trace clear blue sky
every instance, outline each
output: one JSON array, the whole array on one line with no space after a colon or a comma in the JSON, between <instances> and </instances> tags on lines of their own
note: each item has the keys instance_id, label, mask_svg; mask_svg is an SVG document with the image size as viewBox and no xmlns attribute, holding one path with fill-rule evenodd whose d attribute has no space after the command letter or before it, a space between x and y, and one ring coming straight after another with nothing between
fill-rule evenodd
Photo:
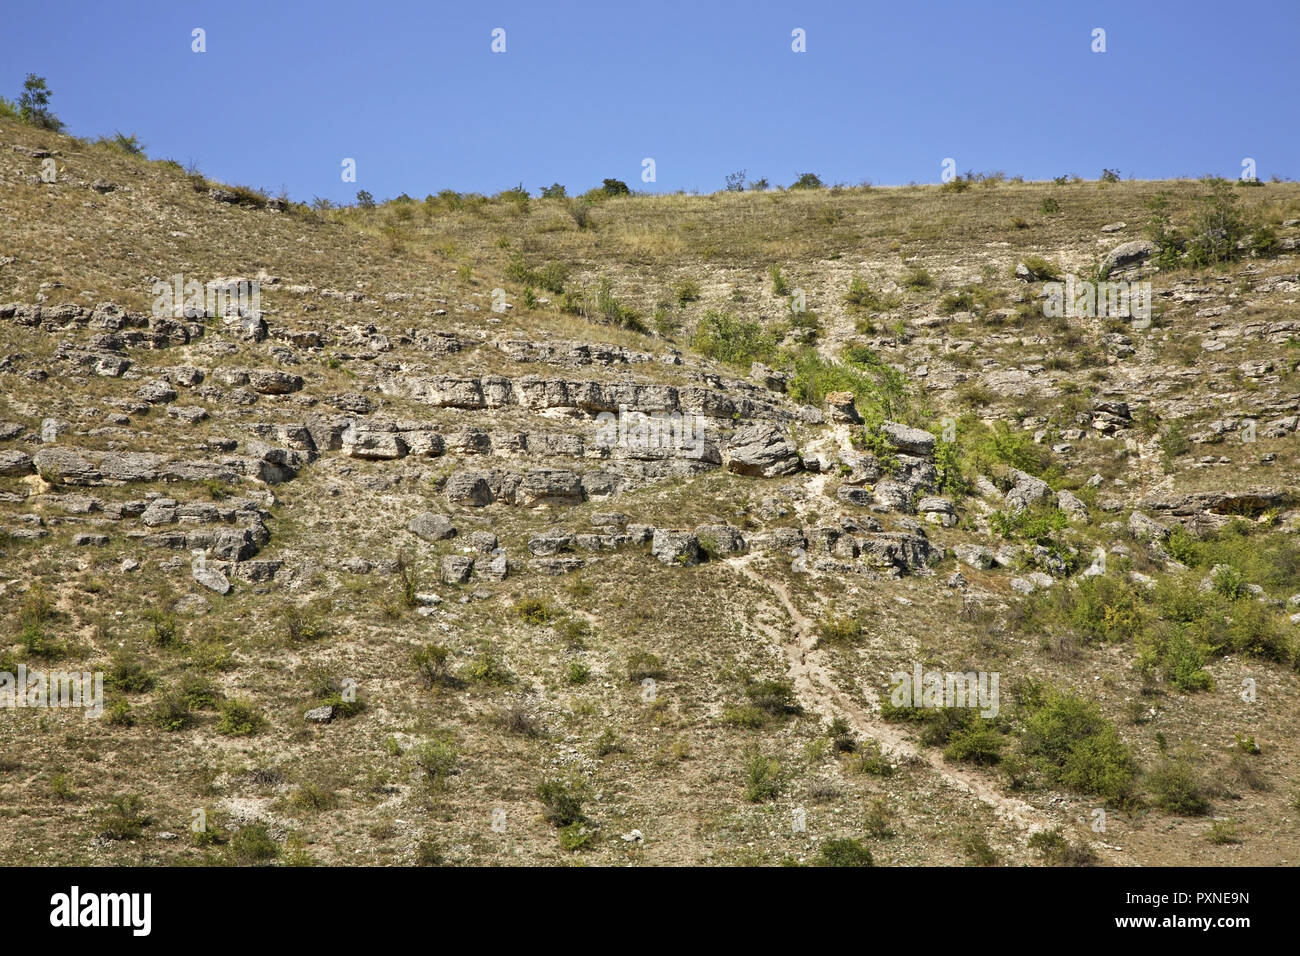
<instances>
[{"instance_id":1,"label":"clear blue sky","mask_svg":"<svg viewBox=\"0 0 1300 956\"><path fill-rule=\"evenodd\" d=\"M380 199L405 192L418 198L443 188L492 193L522 182L531 192L558 180L574 194L613 176L642 191L717 190L734 169L784 185L810 170L829 182L938 182L943 158L954 158L957 170L999 170L1039 180L1068 172L1095 179L1104 166L1141 179L1212 173L1237 178L1244 157L1254 157L1260 177L1300 178L1300 0L1259 0L1236 4L1198 0L954 0L823 2L509 2L202 0L37 0L6 4L0 31L0 93L14 100L28 70L48 78L56 111L75 135L135 133L154 157L196 162L210 178L348 202L361 187ZM357 160L357 183L340 181L345 156ZM207 53L191 52L191 29L205 29ZM491 52L492 29L506 30L506 53ZM640 181L644 157L656 160L656 183ZM807 53L791 52L794 28L806 30ZM1106 30L1106 53L1092 53L1092 30Z\"/></svg>"}]
</instances>

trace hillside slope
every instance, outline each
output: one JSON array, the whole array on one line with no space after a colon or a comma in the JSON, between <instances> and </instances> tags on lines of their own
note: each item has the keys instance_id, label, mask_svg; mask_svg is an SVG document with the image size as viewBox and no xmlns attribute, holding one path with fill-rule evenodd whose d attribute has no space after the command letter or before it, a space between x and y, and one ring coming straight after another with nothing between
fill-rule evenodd
<instances>
[{"instance_id":1,"label":"hillside slope","mask_svg":"<svg viewBox=\"0 0 1300 956\"><path fill-rule=\"evenodd\" d=\"M858 839L880 864L1292 864L1300 857L1297 478L1300 186L1214 189L1203 182L1017 183L567 200L442 195L366 209L310 210L77 140L0 121L0 671L104 671L104 718L27 707L0 711L0 834L16 863L761 864L826 861L826 840ZM1044 315L1050 272L1090 279L1121 244L1135 243L1109 279L1153 285L1151 318ZM1194 269L1141 242L1157 195L1194 248L1208 215L1234 211L1249 228L1225 260ZM997 712L891 705L896 671L997 675ZM259 304L155 314L159 288L177 276L217 290L257 281Z\"/></svg>"}]
</instances>

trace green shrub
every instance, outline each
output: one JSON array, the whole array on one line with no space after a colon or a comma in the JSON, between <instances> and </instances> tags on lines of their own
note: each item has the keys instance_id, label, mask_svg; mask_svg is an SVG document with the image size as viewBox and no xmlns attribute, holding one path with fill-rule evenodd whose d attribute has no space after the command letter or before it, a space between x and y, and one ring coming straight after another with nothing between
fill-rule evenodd
<instances>
[{"instance_id":1,"label":"green shrub","mask_svg":"<svg viewBox=\"0 0 1300 956\"><path fill-rule=\"evenodd\" d=\"M446 778L454 773L458 756L458 751L449 736L444 735L424 742L412 749L412 759L416 767L425 777L431 786L440 786L445 782Z\"/></svg>"},{"instance_id":2,"label":"green shrub","mask_svg":"<svg viewBox=\"0 0 1300 956\"><path fill-rule=\"evenodd\" d=\"M311 782L305 782L299 786L289 798L290 805L296 809L315 812L336 808L339 803L338 794L329 787Z\"/></svg>"},{"instance_id":3,"label":"green shrub","mask_svg":"<svg viewBox=\"0 0 1300 956\"><path fill-rule=\"evenodd\" d=\"M302 644L318 640L328 635L329 629L321 615L314 609L306 609L293 604L286 604L279 617L285 638L291 644Z\"/></svg>"},{"instance_id":4,"label":"green shrub","mask_svg":"<svg viewBox=\"0 0 1300 956\"><path fill-rule=\"evenodd\" d=\"M1068 518L1066 514L1049 504L1039 504L1017 511L995 511L989 517L990 528L1004 538L1029 542L1042 545L1050 545L1056 541L1056 536L1068 527Z\"/></svg>"},{"instance_id":5,"label":"green shrub","mask_svg":"<svg viewBox=\"0 0 1300 956\"><path fill-rule=\"evenodd\" d=\"M548 625L561 617L563 612L543 598L527 597L516 602L513 608L516 615L525 623L535 626Z\"/></svg>"},{"instance_id":6,"label":"green shrub","mask_svg":"<svg viewBox=\"0 0 1300 956\"><path fill-rule=\"evenodd\" d=\"M180 679L177 686L177 693L182 697L189 708L193 710L202 710L213 709L222 700L224 695L212 680L201 675L192 673L185 673Z\"/></svg>"},{"instance_id":7,"label":"green shrub","mask_svg":"<svg viewBox=\"0 0 1300 956\"><path fill-rule=\"evenodd\" d=\"M567 276L567 267L561 262L550 262L537 269L530 267L521 256L516 255L507 266L505 272L507 278L528 287L538 287L557 295L563 293Z\"/></svg>"},{"instance_id":8,"label":"green shrub","mask_svg":"<svg viewBox=\"0 0 1300 956\"><path fill-rule=\"evenodd\" d=\"M1130 751L1120 740L1114 726L1105 720L1096 704L1066 692L1050 689L1045 694L1029 693L1023 704L1025 712L1021 737L1021 748L1025 754L1035 759L1053 781L1081 793L1098 795L1113 803L1125 802L1131 798L1136 782L1137 764Z\"/></svg>"},{"instance_id":9,"label":"green shrub","mask_svg":"<svg viewBox=\"0 0 1300 956\"><path fill-rule=\"evenodd\" d=\"M1134 588L1126 579L1116 575L1099 575L1077 581L1077 587L1070 592L1068 615L1070 623L1090 642L1126 642L1134 639L1143 631L1143 620L1140 602Z\"/></svg>"},{"instance_id":10,"label":"green shrub","mask_svg":"<svg viewBox=\"0 0 1300 956\"><path fill-rule=\"evenodd\" d=\"M600 188L603 193L608 196L623 196L630 195L630 190L626 183L617 179L607 178L604 179Z\"/></svg>"},{"instance_id":11,"label":"green shrub","mask_svg":"<svg viewBox=\"0 0 1300 956\"><path fill-rule=\"evenodd\" d=\"M934 285L934 279L931 273L923 268L918 267L910 270L902 276L901 285L906 288L914 290L931 289Z\"/></svg>"},{"instance_id":12,"label":"green shrub","mask_svg":"<svg viewBox=\"0 0 1300 956\"><path fill-rule=\"evenodd\" d=\"M165 730L172 732L180 731L192 726L194 719L187 701L177 690L173 689L160 695L153 707L150 717L151 723Z\"/></svg>"},{"instance_id":13,"label":"green shrub","mask_svg":"<svg viewBox=\"0 0 1300 956\"><path fill-rule=\"evenodd\" d=\"M125 135L119 131L110 137L103 137L98 140L97 144L103 145L131 156L144 156L146 147L135 135Z\"/></svg>"},{"instance_id":14,"label":"green shrub","mask_svg":"<svg viewBox=\"0 0 1300 956\"><path fill-rule=\"evenodd\" d=\"M792 682L784 680L760 680L746 682L745 694L751 705L764 713L774 717L797 715L803 712L795 696Z\"/></svg>"},{"instance_id":15,"label":"green shrub","mask_svg":"<svg viewBox=\"0 0 1300 956\"><path fill-rule=\"evenodd\" d=\"M128 728L134 726L136 722L136 718L129 703L124 700L116 700L107 708L104 719L108 725Z\"/></svg>"},{"instance_id":16,"label":"green shrub","mask_svg":"<svg viewBox=\"0 0 1300 956\"><path fill-rule=\"evenodd\" d=\"M1242 839L1236 825L1230 821L1213 821L1206 834L1207 840L1214 845L1230 845L1242 843Z\"/></svg>"},{"instance_id":17,"label":"green shrub","mask_svg":"<svg viewBox=\"0 0 1300 956\"><path fill-rule=\"evenodd\" d=\"M540 191L541 198L546 199L565 199L567 194L565 186L555 183L550 186L542 187Z\"/></svg>"},{"instance_id":18,"label":"green shrub","mask_svg":"<svg viewBox=\"0 0 1300 956\"><path fill-rule=\"evenodd\" d=\"M959 312L969 312L979 315L996 305L997 293L985 286L976 284L947 294L940 299L938 310L941 314L950 315Z\"/></svg>"},{"instance_id":19,"label":"green shrub","mask_svg":"<svg viewBox=\"0 0 1300 956\"><path fill-rule=\"evenodd\" d=\"M854 309L877 312L886 311L897 306L898 302L889 297L883 297L873 289L863 277L855 272L851 278L849 288L844 298L845 304Z\"/></svg>"},{"instance_id":20,"label":"green shrub","mask_svg":"<svg viewBox=\"0 0 1300 956\"><path fill-rule=\"evenodd\" d=\"M857 771L875 776L887 777L893 775L896 769L894 765L884 754L878 742L872 738L863 742L859 749L855 764Z\"/></svg>"},{"instance_id":21,"label":"green shrub","mask_svg":"<svg viewBox=\"0 0 1300 956\"><path fill-rule=\"evenodd\" d=\"M761 729L771 723L771 717L767 714L751 704L743 704L741 705L724 707L722 718L723 723L733 727L750 730Z\"/></svg>"},{"instance_id":22,"label":"green shrub","mask_svg":"<svg viewBox=\"0 0 1300 956\"><path fill-rule=\"evenodd\" d=\"M774 264L769 269L772 287L772 294L779 297L787 295L790 292L788 282L782 273L779 265Z\"/></svg>"},{"instance_id":23,"label":"green shrub","mask_svg":"<svg viewBox=\"0 0 1300 956\"><path fill-rule=\"evenodd\" d=\"M1238 259L1247 251L1253 252L1257 246L1253 242L1241 243L1253 234L1261 236L1257 241L1266 252L1277 247L1269 241L1268 232L1248 218L1238 207L1238 197L1229 180L1208 176L1203 182L1207 191L1197 198L1197 206L1189 222L1182 226L1174 224L1169 208L1169 195L1161 192L1147 202L1151 214L1146 227L1146 235L1156 243L1157 251L1152 260L1162 268L1202 268Z\"/></svg>"},{"instance_id":24,"label":"green shrub","mask_svg":"<svg viewBox=\"0 0 1300 956\"><path fill-rule=\"evenodd\" d=\"M771 334L767 332L759 322L739 319L729 314L710 310L701 318L690 345L702 355L729 364L747 368L754 361L771 362L776 349L776 344Z\"/></svg>"},{"instance_id":25,"label":"green shrub","mask_svg":"<svg viewBox=\"0 0 1300 956\"><path fill-rule=\"evenodd\" d=\"M1147 775L1146 784L1152 793L1154 805L1170 813L1187 816L1205 815L1210 810L1210 803L1204 787L1187 759L1170 759Z\"/></svg>"},{"instance_id":26,"label":"green shrub","mask_svg":"<svg viewBox=\"0 0 1300 956\"><path fill-rule=\"evenodd\" d=\"M430 644L416 649L412 654L412 661L421 680L428 687L451 685L454 681L449 666L451 650L442 644Z\"/></svg>"},{"instance_id":27,"label":"green shrub","mask_svg":"<svg viewBox=\"0 0 1300 956\"><path fill-rule=\"evenodd\" d=\"M562 849L569 852L574 852L593 848L595 844L596 833L580 822L574 822L559 829L559 842Z\"/></svg>"},{"instance_id":28,"label":"green shrub","mask_svg":"<svg viewBox=\"0 0 1300 956\"><path fill-rule=\"evenodd\" d=\"M817 631L819 643L834 644L847 644L855 642L861 638L864 632L863 622L854 615L835 615L827 613L822 616L817 625Z\"/></svg>"},{"instance_id":29,"label":"green shrub","mask_svg":"<svg viewBox=\"0 0 1300 956\"><path fill-rule=\"evenodd\" d=\"M266 825L261 823L243 826L232 835L228 848L232 861L241 865L252 865L271 862L279 856L280 850L278 845L271 836Z\"/></svg>"},{"instance_id":30,"label":"green shrub","mask_svg":"<svg viewBox=\"0 0 1300 956\"><path fill-rule=\"evenodd\" d=\"M1248 592L1245 586L1244 576L1240 570L1229 565L1221 565L1216 567L1211 577L1213 588L1215 592L1231 600L1236 600L1245 596Z\"/></svg>"},{"instance_id":31,"label":"green shrub","mask_svg":"<svg viewBox=\"0 0 1300 956\"><path fill-rule=\"evenodd\" d=\"M114 797L107 808L101 813L105 829L101 835L110 840L122 840L135 839L141 836L144 827L150 825L151 819L143 812L143 800L139 795L127 794Z\"/></svg>"},{"instance_id":32,"label":"green shrub","mask_svg":"<svg viewBox=\"0 0 1300 956\"><path fill-rule=\"evenodd\" d=\"M976 831L967 834L962 840L962 848L971 864L977 866L995 866L998 862L997 854L988 841L987 836L983 833Z\"/></svg>"},{"instance_id":33,"label":"green shrub","mask_svg":"<svg viewBox=\"0 0 1300 956\"><path fill-rule=\"evenodd\" d=\"M66 649L63 643L38 625L29 623L23 626L18 635L18 643L22 646L28 657L49 660L56 660L64 656Z\"/></svg>"},{"instance_id":34,"label":"green shrub","mask_svg":"<svg viewBox=\"0 0 1300 956\"><path fill-rule=\"evenodd\" d=\"M443 865L445 859L440 847L434 841L425 839L418 844L416 850L416 866L438 866ZM543 198L547 198L543 189Z\"/></svg>"},{"instance_id":35,"label":"green shrub","mask_svg":"<svg viewBox=\"0 0 1300 956\"><path fill-rule=\"evenodd\" d=\"M909 405L907 383L902 374L882 361L871 350L864 348L848 348L843 352L843 362L835 362L823 356L813 348L804 348L794 356L792 373L788 386L788 392L794 401L820 406L829 392L851 391L863 416L877 422L903 413Z\"/></svg>"},{"instance_id":36,"label":"green shrub","mask_svg":"<svg viewBox=\"0 0 1300 956\"><path fill-rule=\"evenodd\" d=\"M778 760L766 756L756 749L746 751L744 769L745 776L744 797L747 802L757 803L776 798L780 793L782 784L781 777L781 767Z\"/></svg>"},{"instance_id":37,"label":"green shrub","mask_svg":"<svg viewBox=\"0 0 1300 956\"><path fill-rule=\"evenodd\" d=\"M586 230L593 225L591 218L591 203L585 199L579 200L570 199L566 207L566 210L580 230Z\"/></svg>"},{"instance_id":38,"label":"green shrub","mask_svg":"<svg viewBox=\"0 0 1300 956\"><path fill-rule=\"evenodd\" d=\"M814 866L829 867L869 867L874 865L871 851L855 838L833 838L823 841L819 846L818 853L813 862Z\"/></svg>"},{"instance_id":39,"label":"green shrub","mask_svg":"<svg viewBox=\"0 0 1300 956\"><path fill-rule=\"evenodd\" d=\"M583 821L583 805L588 793L588 788L579 778L571 776L562 778L551 778L543 779L536 788L536 795L543 807L543 815L547 822L558 828L565 827Z\"/></svg>"},{"instance_id":40,"label":"green shrub","mask_svg":"<svg viewBox=\"0 0 1300 956\"><path fill-rule=\"evenodd\" d=\"M1053 866L1089 866L1095 864L1095 856L1091 849L1080 843L1071 843L1058 827L1050 831L1044 830L1036 831L1029 837L1028 846L1039 853L1044 862Z\"/></svg>"},{"instance_id":41,"label":"green shrub","mask_svg":"<svg viewBox=\"0 0 1300 956\"><path fill-rule=\"evenodd\" d=\"M964 417L958 425L957 434L966 461L976 473L991 473L997 465L1004 465L1041 478L1047 476L1052 464L1050 450L1034 442L1031 433L1013 430L1004 422L997 422L992 426L987 426L972 417Z\"/></svg>"},{"instance_id":42,"label":"green shrub","mask_svg":"<svg viewBox=\"0 0 1300 956\"><path fill-rule=\"evenodd\" d=\"M944 752L944 757L949 760L972 763L979 765L994 765L1000 761L1005 741L1004 736L992 727L983 724L961 729L953 734Z\"/></svg>"},{"instance_id":43,"label":"green shrub","mask_svg":"<svg viewBox=\"0 0 1300 956\"><path fill-rule=\"evenodd\" d=\"M824 182L815 174L810 172L806 172L799 175L795 182L788 188L792 190L801 189L819 189L824 187Z\"/></svg>"},{"instance_id":44,"label":"green shrub","mask_svg":"<svg viewBox=\"0 0 1300 956\"><path fill-rule=\"evenodd\" d=\"M1024 259L1024 264L1038 281L1046 280L1051 281L1058 280L1062 277L1059 268L1049 261L1039 256L1029 256Z\"/></svg>"},{"instance_id":45,"label":"green shrub","mask_svg":"<svg viewBox=\"0 0 1300 956\"><path fill-rule=\"evenodd\" d=\"M935 446L934 464L936 471L936 486L940 493L959 498L969 495L973 490L973 484L964 472L959 447L955 441L947 441L939 440Z\"/></svg>"},{"instance_id":46,"label":"green shrub","mask_svg":"<svg viewBox=\"0 0 1300 956\"><path fill-rule=\"evenodd\" d=\"M647 330L638 313L622 304L613 294L612 285L607 278L601 278L598 284L595 302L595 316L608 323L634 331L643 332Z\"/></svg>"},{"instance_id":47,"label":"green shrub","mask_svg":"<svg viewBox=\"0 0 1300 956\"><path fill-rule=\"evenodd\" d=\"M502 686L512 684L515 680L515 676L495 652L485 649L478 654L462 671L467 679L475 683Z\"/></svg>"},{"instance_id":48,"label":"green shrub","mask_svg":"<svg viewBox=\"0 0 1300 956\"><path fill-rule=\"evenodd\" d=\"M675 285L673 292L674 297L680 306L684 306L689 303L700 300L701 292L699 284L693 280L687 279L679 282Z\"/></svg>"},{"instance_id":49,"label":"green shrub","mask_svg":"<svg viewBox=\"0 0 1300 956\"><path fill-rule=\"evenodd\" d=\"M156 608L146 608L141 615L148 624L147 637L155 646L162 648L172 648L181 644L177 629L177 624L173 616Z\"/></svg>"},{"instance_id":50,"label":"green shrub","mask_svg":"<svg viewBox=\"0 0 1300 956\"><path fill-rule=\"evenodd\" d=\"M568 666L565 673L565 682L571 685L580 685L585 684L589 681L591 672L588 665L580 661L572 661Z\"/></svg>"},{"instance_id":51,"label":"green shrub","mask_svg":"<svg viewBox=\"0 0 1300 956\"><path fill-rule=\"evenodd\" d=\"M267 721L255 708L250 701L235 698L223 701L220 705L220 718L216 726L217 732L225 736L243 737L257 735L267 727Z\"/></svg>"}]
</instances>

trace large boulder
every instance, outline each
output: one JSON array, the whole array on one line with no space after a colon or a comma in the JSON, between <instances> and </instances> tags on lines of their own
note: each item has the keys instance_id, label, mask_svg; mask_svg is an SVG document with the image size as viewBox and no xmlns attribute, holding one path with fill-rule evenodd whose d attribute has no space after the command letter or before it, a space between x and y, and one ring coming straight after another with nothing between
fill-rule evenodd
<instances>
[{"instance_id":1,"label":"large boulder","mask_svg":"<svg viewBox=\"0 0 1300 956\"><path fill-rule=\"evenodd\" d=\"M1044 481L1019 470L1012 469L1011 473L1014 483L1012 487L1005 495L1005 502L1012 511L1021 511L1030 506L1042 502L1052 500L1054 496L1050 486Z\"/></svg>"},{"instance_id":2,"label":"large boulder","mask_svg":"<svg viewBox=\"0 0 1300 956\"><path fill-rule=\"evenodd\" d=\"M7 477L19 477L31 474L36 470L31 457L19 450L0 450L0 476Z\"/></svg>"},{"instance_id":3,"label":"large boulder","mask_svg":"<svg viewBox=\"0 0 1300 956\"><path fill-rule=\"evenodd\" d=\"M881 425L881 431L898 452L928 459L933 455L936 438L933 434L922 429L914 428L896 422L886 421Z\"/></svg>"},{"instance_id":4,"label":"large boulder","mask_svg":"<svg viewBox=\"0 0 1300 956\"><path fill-rule=\"evenodd\" d=\"M456 536L457 530L448 516L430 512L426 512L413 517L406 528L424 541L432 542L449 539Z\"/></svg>"},{"instance_id":5,"label":"large boulder","mask_svg":"<svg viewBox=\"0 0 1300 956\"><path fill-rule=\"evenodd\" d=\"M286 394L300 390L304 384L304 380L299 376L272 369L257 369L249 372L249 385L256 392L275 395Z\"/></svg>"},{"instance_id":6,"label":"large boulder","mask_svg":"<svg viewBox=\"0 0 1300 956\"><path fill-rule=\"evenodd\" d=\"M862 420L856 407L853 393L847 391L829 392L825 397L825 402L829 419L832 423L843 424L859 424Z\"/></svg>"},{"instance_id":7,"label":"large boulder","mask_svg":"<svg viewBox=\"0 0 1300 956\"><path fill-rule=\"evenodd\" d=\"M584 489L581 476L571 471L538 469L531 471L524 475L515 492L516 503L526 506L543 505L578 505L584 500Z\"/></svg>"},{"instance_id":8,"label":"large boulder","mask_svg":"<svg viewBox=\"0 0 1300 956\"><path fill-rule=\"evenodd\" d=\"M194 568L193 575L194 580L202 586L221 595L227 594L232 590L232 586L224 574L212 568Z\"/></svg>"},{"instance_id":9,"label":"large boulder","mask_svg":"<svg viewBox=\"0 0 1300 956\"><path fill-rule=\"evenodd\" d=\"M351 457L372 460L391 460L406 457L409 447L401 435L395 431L377 430L367 430L352 428L344 432L343 439L343 452Z\"/></svg>"},{"instance_id":10,"label":"large boulder","mask_svg":"<svg viewBox=\"0 0 1300 956\"><path fill-rule=\"evenodd\" d=\"M697 539L701 544L701 548L710 554L727 555L738 553L744 551L746 546L742 533L737 527L725 525L707 525L696 528L695 532Z\"/></svg>"},{"instance_id":11,"label":"large boulder","mask_svg":"<svg viewBox=\"0 0 1300 956\"><path fill-rule=\"evenodd\" d=\"M53 446L46 446L39 449L33 457L33 464L41 477L53 483L75 484L91 484L100 480L100 472L92 462L74 450L65 447Z\"/></svg>"},{"instance_id":12,"label":"large boulder","mask_svg":"<svg viewBox=\"0 0 1300 956\"><path fill-rule=\"evenodd\" d=\"M1085 503L1070 491L1063 489L1057 492L1056 500L1058 508L1066 513L1070 520L1088 521L1089 517L1089 511Z\"/></svg>"},{"instance_id":13,"label":"large boulder","mask_svg":"<svg viewBox=\"0 0 1300 956\"><path fill-rule=\"evenodd\" d=\"M801 467L801 460L795 447L777 426L761 422L744 425L736 429L726 449L725 461L727 470L738 475L768 478L792 474Z\"/></svg>"},{"instance_id":14,"label":"large boulder","mask_svg":"<svg viewBox=\"0 0 1300 956\"><path fill-rule=\"evenodd\" d=\"M1128 522L1128 528L1131 534L1136 538L1154 541L1162 540L1168 537L1170 533L1169 529L1139 511L1134 511L1130 516Z\"/></svg>"},{"instance_id":15,"label":"large boulder","mask_svg":"<svg viewBox=\"0 0 1300 956\"><path fill-rule=\"evenodd\" d=\"M452 475L446 482L444 490L449 502L472 507L482 507L492 503L493 494L486 475L480 473L462 472Z\"/></svg>"},{"instance_id":16,"label":"large boulder","mask_svg":"<svg viewBox=\"0 0 1300 956\"><path fill-rule=\"evenodd\" d=\"M924 536L912 534L893 532L884 532L866 536L858 540L859 554L871 563L881 567L894 567L904 572L927 567L932 551L930 543Z\"/></svg>"},{"instance_id":17,"label":"large boulder","mask_svg":"<svg viewBox=\"0 0 1300 956\"><path fill-rule=\"evenodd\" d=\"M696 535L689 531L676 531L665 529L657 529L654 533L652 544L652 555L664 565L688 566L700 563L703 553Z\"/></svg>"},{"instance_id":18,"label":"large boulder","mask_svg":"<svg viewBox=\"0 0 1300 956\"><path fill-rule=\"evenodd\" d=\"M571 551L574 543L574 536L567 532L556 529L552 529L530 539L528 543L528 550L534 555L540 557L552 557L565 552Z\"/></svg>"},{"instance_id":19,"label":"large boulder","mask_svg":"<svg viewBox=\"0 0 1300 956\"><path fill-rule=\"evenodd\" d=\"M99 469L104 477L120 481L153 481L157 479L165 460L162 456L150 453L134 452L111 452L103 455L100 462Z\"/></svg>"},{"instance_id":20,"label":"large boulder","mask_svg":"<svg viewBox=\"0 0 1300 956\"><path fill-rule=\"evenodd\" d=\"M1142 239L1124 243L1114 248L1103 258L1100 269L1102 276L1108 276L1113 272L1133 267L1145 261L1158 251L1156 244L1150 240Z\"/></svg>"},{"instance_id":21,"label":"large boulder","mask_svg":"<svg viewBox=\"0 0 1300 956\"><path fill-rule=\"evenodd\" d=\"M138 389L136 394L139 399L150 404L162 404L176 400L177 393L170 383L163 379L159 379L145 384Z\"/></svg>"},{"instance_id":22,"label":"large boulder","mask_svg":"<svg viewBox=\"0 0 1300 956\"><path fill-rule=\"evenodd\" d=\"M462 584L469 580L475 562L473 558L465 555L449 555L444 557L441 562L441 581L446 584Z\"/></svg>"}]
</instances>

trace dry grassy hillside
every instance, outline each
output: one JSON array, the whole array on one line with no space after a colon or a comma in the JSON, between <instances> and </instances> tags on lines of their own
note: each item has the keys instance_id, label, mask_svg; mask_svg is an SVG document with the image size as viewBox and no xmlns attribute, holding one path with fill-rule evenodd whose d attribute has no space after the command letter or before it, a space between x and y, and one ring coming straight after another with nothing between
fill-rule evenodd
<instances>
[{"instance_id":1,"label":"dry grassy hillside","mask_svg":"<svg viewBox=\"0 0 1300 956\"><path fill-rule=\"evenodd\" d=\"M1296 447L1300 407L1300 185L962 181L958 185L558 199L440 195L335 211L275 200L106 147L0 120L0 670L104 672L104 716L35 708L0 709L0 835L14 864L761 864L862 862L883 865L1290 863L1299 860L1300 550ZM1128 243L1109 280L1152 283L1151 318L1044 315L1053 276L1095 280L1111 251ZM998 713L892 705L892 674L914 669L999 675ZM261 311L153 315L157 280L258 281ZM621 408L702 421L702 447L603 443L602 425ZM1152 202L1164 196L1167 232L1149 244Z\"/></svg>"}]
</instances>

